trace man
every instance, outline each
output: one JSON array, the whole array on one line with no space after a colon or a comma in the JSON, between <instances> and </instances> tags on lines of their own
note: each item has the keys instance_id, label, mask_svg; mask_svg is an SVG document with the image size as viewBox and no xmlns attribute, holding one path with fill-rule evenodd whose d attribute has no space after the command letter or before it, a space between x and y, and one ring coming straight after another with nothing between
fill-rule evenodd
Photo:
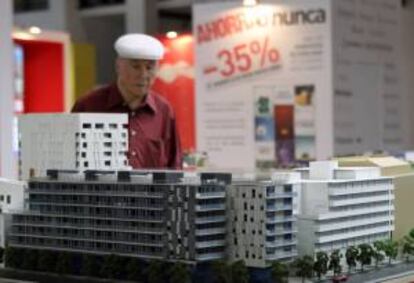
<instances>
[{"instance_id":1,"label":"man","mask_svg":"<svg viewBox=\"0 0 414 283\"><path fill-rule=\"evenodd\" d=\"M168 102L158 95L149 90L154 79L157 68L157 61L164 56L164 48L160 41L150 36L142 34L127 34L117 39L114 46L118 56L115 64L118 81L91 92L77 101L71 112L94 112L127 113L129 117L129 148L128 157L130 165L134 168L163 168L180 169L182 165L181 149L173 111Z\"/></svg>"}]
</instances>

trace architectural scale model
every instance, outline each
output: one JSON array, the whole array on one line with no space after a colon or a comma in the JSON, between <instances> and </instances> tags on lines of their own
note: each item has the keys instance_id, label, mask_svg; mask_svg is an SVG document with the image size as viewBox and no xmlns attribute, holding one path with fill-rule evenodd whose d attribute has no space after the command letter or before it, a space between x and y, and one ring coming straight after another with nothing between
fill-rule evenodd
<instances>
[{"instance_id":1,"label":"architectural scale model","mask_svg":"<svg viewBox=\"0 0 414 283\"><path fill-rule=\"evenodd\" d=\"M314 255L317 251L331 252L336 249L342 250L352 245L356 246L363 243L370 244L378 240L389 239L394 229L394 198L392 177L381 177L379 168L371 167L354 167L344 168L338 167L338 161L311 162L309 168L296 170L302 174L299 211L298 218L298 247L299 255Z\"/></svg>"},{"instance_id":2,"label":"architectural scale model","mask_svg":"<svg viewBox=\"0 0 414 283\"><path fill-rule=\"evenodd\" d=\"M30 114L19 116L19 145L20 149L19 164L19 173L20 179L25 180L32 176L44 176L47 169L80 170L122 170L128 168L127 158L128 144L128 118L126 114L110 114L83 113L79 114Z\"/></svg>"},{"instance_id":3,"label":"architectural scale model","mask_svg":"<svg viewBox=\"0 0 414 283\"><path fill-rule=\"evenodd\" d=\"M297 256L297 241L296 237L297 231L296 218L298 206L297 203L297 194L300 188L300 174L293 172L276 172L269 177L263 178L252 176L233 177L233 180L227 194L229 231L228 244L228 252L230 261L244 260L247 266L261 268L269 267L274 260L291 261Z\"/></svg>"}]
</instances>

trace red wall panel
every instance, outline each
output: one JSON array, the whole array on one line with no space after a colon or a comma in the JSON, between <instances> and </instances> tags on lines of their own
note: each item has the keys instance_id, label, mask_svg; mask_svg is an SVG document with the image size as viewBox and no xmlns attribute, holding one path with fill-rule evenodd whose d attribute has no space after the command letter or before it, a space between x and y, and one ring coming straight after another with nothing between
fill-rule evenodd
<instances>
[{"instance_id":1,"label":"red wall panel","mask_svg":"<svg viewBox=\"0 0 414 283\"><path fill-rule=\"evenodd\" d=\"M64 63L63 45L59 43L31 40L16 40L14 41L22 45L24 52L24 105L25 113L42 112L60 112L64 111Z\"/></svg>"}]
</instances>

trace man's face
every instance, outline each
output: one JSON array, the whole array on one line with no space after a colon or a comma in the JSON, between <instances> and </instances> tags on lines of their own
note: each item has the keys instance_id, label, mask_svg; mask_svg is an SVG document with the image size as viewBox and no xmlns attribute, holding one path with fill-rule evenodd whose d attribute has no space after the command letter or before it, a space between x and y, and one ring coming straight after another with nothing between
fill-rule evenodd
<instances>
[{"instance_id":1,"label":"man's face","mask_svg":"<svg viewBox=\"0 0 414 283\"><path fill-rule=\"evenodd\" d=\"M116 68L118 79L124 89L125 88L132 95L137 98L141 98L147 94L150 87L154 79L157 67L157 62L153 60L132 59L118 58L116 64Z\"/></svg>"}]
</instances>

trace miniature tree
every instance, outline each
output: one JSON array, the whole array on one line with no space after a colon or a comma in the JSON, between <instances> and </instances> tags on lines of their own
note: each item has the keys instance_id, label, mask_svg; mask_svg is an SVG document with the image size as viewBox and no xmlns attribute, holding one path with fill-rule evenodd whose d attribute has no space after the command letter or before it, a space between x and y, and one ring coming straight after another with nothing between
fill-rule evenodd
<instances>
[{"instance_id":1,"label":"miniature tree","mask_svg":"<svg viewBox=\"0 0 414 283\"><path fill-rule=\"evenodd\" d=\"M234 262L231 266L232 282L235 283L248 283L249 281L249 274L246 266L244 261L242 260L241 260Z\"/></svg>"},{"instance_id":2,"label":"miniature tree","mask_svg":"<svg viewBox=\"0 0 414 283\"><path fill-rule=\"evenodd\" d=\"M307 255L305 257L299 258L294 261L293 265L296 269L296 275L302 278L302 283L304 283L306 278L310 279L313 275L313 267L314 261L312 257Z\"/></svg>"},{"instance_id":3,"label":"miniature tree","mask_svg":"<svg viewBox=\"0 0 414 283\"><path fill-rule=\"evenodd\" d=\"M414 254L414 238L413 240L410 236L406 236L402 239L401 244L402 251L401 249L402 255L405 257L407 264L410 260L410 256Z\"/></svg>"},{"instance_id":4,"label":"miniature tree","mask_svg":"<svg viewBox=\"0 0 414 283\"><path fill-rule=\"evenodd\" d=\"M98 276L99 274L99 266L97 261L97 257L94 255L88 254L86 254L82 256L82 264L80 273L83 275L90 276Z\"/></svg>"},{"instance_id":5,"label":"miniature tree","mask_svg":"<svg viewBox=\"0 0 414 283\"><path fill-rule=\"evenodd\" d=\"M7 267L16 268L20 268L23 261L24 255L24 250L22 249L15 248L8 246L7 246L5 250L5 262Z\"/></svg>"},{"instance_id":6,"label":"miniature tree","mask_svg":"<svg viewBox=\"0 0 414 283\"><path fill-rule=\"evenodd\" d=\"M339 250L335 250L331 253L330 258L329 265L328 269L333 271L334 275L338 275L342 272L341 259L343 256L340 252Z\"/></svg>"},{"instance_id":7,"label":"miniature tree","mask_svg":"<svg viewBox=\"0 0 414 283\"><path fill-rule=\"evenodd\" d=\"M384 242L384 252L386 256L387 256L389 261L389 265L391 265L392 260L396 258L398 255L398 243L389 239L385 241Z\"/></svg>"},{"instance_id":8,"label":"miniature tree","mask_svg":"<svg viewBox=\"0 0 414 283\"><path fill-rule=\"evenodd\" d=\"M214 273L216 278L214 282L219 283L231 283L231 274L229 265L224 261L222 260L217 260L213 262L212 263L212 269Z\"/></svg>"},{"instance_id":9,"label":"miniature tree","mask_svg":"<svg viewBox=\"0 0 414 283\"><path fill-rule=\"evenodd\" d=\"M55 268L56 273L63 274L70 274L72 270L72 259L71 254L64 252L60 252L58 255L56 263L56 270Z\"/></svg>"},{"instance_id":10,"label":"miniature tree","mask_svg":"<svg viewBox=\"0 0 414 283\"><path fill-rule=\"evenodd\" d=\"M161 261L157 260L155 260L150 262L149 266L145 269L145 273L147 277L147 282L150 283L161 283L165 282L164 277L164 265Z\"/></svg>"},{"instance_id":11,"label":"miniature tree","mask_svg":"<svg viewBox=\"0 0 414 283\"><path fill-rule=\"evenodd\" d=\"M0 263L3 263L4 259L4 248L2 247L0 247Z\"/></svg>"},{"instance_id":12,"label":"miniature tree","mask_svg":"<svg viewBox=\"0 0 414 283\"><path fill-rule=\"evenodd\" d=\"M328 263L329 259L328 255L324 252L318 252L316 255L316 261L315 259L313 270L315 271L319 281L320 279L321 281L321 277L327 273L328 269Z\"/></svg>"},{"instance_id":13,"label":"miniature tree","mask_svg":"<svg viewBox=\"0 0 414 283\"><path fill-rule=\"evenodd\" d=\"M378 265L383 261L385 257L383 253L384 251L384 242L380 241L375 241L373 245L374 247L373 252L373 256L375 263L375 268L378 268Z\"/></svg>"},{"instance_id":14,"label":"miniature tree","mask_svg":"<svg viewBox=\"0 0 414 283\"><path fill-rule=\"evenodd\" d=\"M286 283L288 282L289 270L287 265L281 262L277 261L276 261L272 263L271 270L271 274L273 281L279 282L282 283Z\"/></svg>"},{"instance_id":15,"label":"miniature tree","mask_svg":"<svg viewBox=\"0 0 414 283\"><path fill-rule=\"evenodd\" d=\"M54 273L56 266L56 254L50 251L44 250L40 250L38 253L38 259L37 266L38 270L43 271L53 271Z\"/></svg>"},{"instance_id":16,"label":"miniature tree","mask_svg":"<svg viewBox=\"0 0 414 283\"><path fill-rule=\"evenodd\" d=\"M372 261L373 251L372 247L368 244L361 244L357 247L359 248L359 255L358 253L357 259L360 263L362 273L364 270L364 266L369 265L370 265Z\"/></svg>"},{"instance_id":17,"label":"miniature tree","mask_svg":"<svg viewBox=\"0 0 414 283\"><path fill-rule=\"evenodd\" d=\"M168 271L169 281L171 283L188 283L190 280L190 276L187 268L185 264L181 263L175 263L170 267Z\"/></svg>"},{"instance_id":18,"label":"miniature tree","mask_svg":"<svg viewBox=\"0 0 414 283\"><path fill-rule=\"evenodd\" d=\"M359 252L357 248L353 246L349 246L351 247L348 247L345 254L346 260L348 267L348 272L350 273L352 268L355 268L357 263L357 259Z\"/></svg>"},{"instance_id":19,"label":"miniature tree","mask_svg":"<svg viewBox=\"0 0 414 283\"><path fill-rule=\"evenodd\" d=\"M103 264L101 268L101 272L100 272L102 277L119 279L123 273L124 267L123 260L121 257L114 254L105 257L104 260Z\"/></svg>"},{"instance_id":20,"label":"miniature tree","mask_svg":"<svg viewBox=\"0 0 414 283\"><path fill-rule=\"evenodd\" d=\"M143 278L140 277L142 276L141 272L140 263L138 259L134 258L130 258L126 266L127 279L137 281Z\"/></svg>"},{"instance_id":21,"label":"miniature tree","mask_svg":"<svg viewBox=\"0 0 414 283\"><path fill-rule=\"evenodd\" d=\"M37 264L38 254L37 250L31 250L27 249L23 251L24 253L21 265L21 268L27 270L31 270L36 271L37 269Z\"/></svg>"}]
</instances>

